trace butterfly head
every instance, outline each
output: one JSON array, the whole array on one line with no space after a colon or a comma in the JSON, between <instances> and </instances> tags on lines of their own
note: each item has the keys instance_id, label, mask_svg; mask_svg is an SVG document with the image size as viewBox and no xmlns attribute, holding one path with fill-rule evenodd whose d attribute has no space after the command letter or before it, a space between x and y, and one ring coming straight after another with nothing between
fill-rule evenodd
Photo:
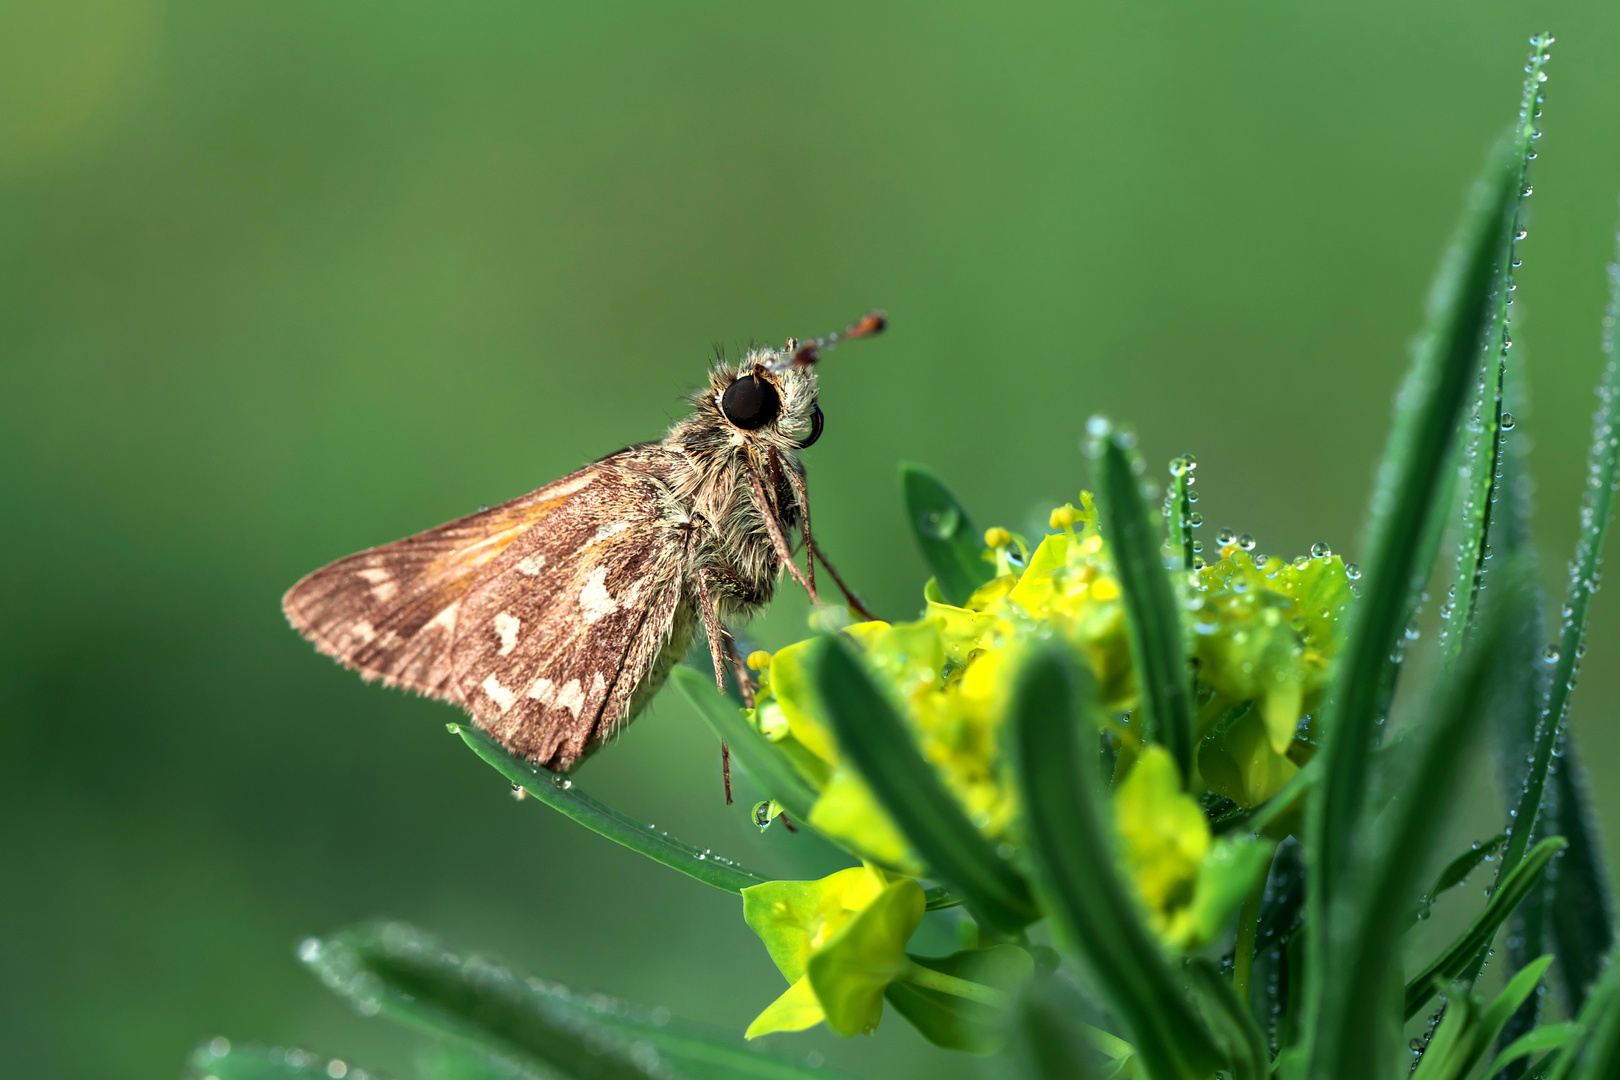
<instances>
[{"instance_id":1,"label":"butterfly head","mask_svg":"<svg viewBox=\"0 0 1620 1080\"><path fill-rule=\"evenodd\" d=\"M719 418L733 433L737 443L760 442L785 450L805 449L819 440L825 420L818 403L816 366L823 352L850 338L875 335L883 330L887 321L881 313L868 314L843 333L803 342L790 338L783 350L752 349L736 367L722 363L711 372L712 404Z\"/></svg>"}]
</instances>

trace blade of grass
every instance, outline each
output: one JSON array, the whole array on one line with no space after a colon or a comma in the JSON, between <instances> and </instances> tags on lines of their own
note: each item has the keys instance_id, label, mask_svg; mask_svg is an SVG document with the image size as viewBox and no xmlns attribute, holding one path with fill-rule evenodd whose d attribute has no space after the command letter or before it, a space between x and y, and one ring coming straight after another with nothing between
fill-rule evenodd
<instances>
[{"instance_id":1,"label":"blade of grass","mask_svg":"<svg viewBox=\"0 0 1620 1080\"><path fill-rule=\"evenodd\" d=\"M1597 390L1600 404L1594 414L1592 439L1587 466L1588 483L1584 493L1580 519L1580 533L1571 565L1559 640L1547 657L1554 662L1548 693L1539 721L1533 759L1513 817L1510 839L1497 877L1502 880L1523 858L1542 806L1548 773L1566 721L1578 660L1584 648L1584 636L1591 599L1597 588L1602 549L1612 512L1613 491L1620 476L1620 358L1615 353L1615 326L1620 317L1620 254L1616 262L1609 266L1610 299L1605 318L1602 345L1605 362Z\"/></svg>"},{"instance_id":2,"label":"blade of grass","mask_svg":"<svg viewBox=\"0 0 1620 1080\"><path fill-rule=\"evenodd\" d=\"M982 557L986 549L981 534L975 529L965 509L939 478L923 466L911 463L901 463L900 470L902 493L909 523L923 555L939 586L942 596L952 605L963 606L975 590L994 576L994 566Z\"/></svg>"},{"instance_id":3,"label":"blade of grass","mask_svg":"<svg viewBox=\"0 0 1620 1080\"><path fill-rule=\"evenodd\" d=\"M1210 1032L1180 988L1157 943L1143 924L1114 866L1109 829L1093 791L1094 760L1080 749L1081 733L1094 732L1095 687L1090 674L1054 651L1044 650L1031 657L1018 680L1011 717L1029 844L1055 930L1068 947L1077 951L1127 1029L1150 1078L1205 1078L1226 1063Z\"/></svg>"},{"instance_id":4,"label":"blade of grass","mask_svg":"<svg viewBox=\"0 0 1620 1080\"><path fill-rule=\"evenodd\" d=\"M945 789L934 769L923 759L901 717L840 638L822 637L807 664L844 756L857 768L886 810L936 876L975 914L1006 934L1016 934L1039 916L1026 882L970 822L960 804Z\"/></svg>"},{"instance_id":5,"label":"blade of grass","mask_svg":"<svg viewBox=\"0 0 1620 1080\"><path fill-rule=\"evenodd\" d=\"M578 789L566 776L552 773L508 754L491 736L471 724L449 724L447 729L461 737L473 751L526 793L596 833L701 882L729 892L739 893L743 888L773 880L714 853L694 847L602 803Z\"/></svg>"},{"instance_id":6,"label":"blade of grass","mask_svg":"<svg viewBox=\"0 0 1620 1080\"><path fill-rule=\"evenodd\" d=\"M1306 1022L1308 1033L1321 1025L1315 1014L1327 994L1329 908L1336 900L1363 813L1369 761L1392 653L1403 631L1411 596L1419 590L1430 568L1417 565L1417 555L1431 516L1431 503L1478 356L1492 275L1518 199L1517 169L1499 153L1471 194L1458 237L1447 253L1430 298L1428 329L1397 400L1396 415L1373 494L1362 597L1351 609L1349 633L1325 712L1324 776L1311 802L1308 827L1310 973Z\"/></svg>"},{"instance_id":7,"label":"blade of grass","mask_svg":"<svg viewBox=\"0 0 1620 1080\"><path fill-rule=\"evenodd\" d=\"M596 994L583 995L533 977L525 977L485 957L450 954L434 938L404 924L388 923L343 933L329 940L305 942L299 953L330 988L354 1001L363 1013L385 1017L428 1032L465 1041L525 1064L575 1077L611 1080L675 1074L712 1080L806 1080L843 1075L801 1060L760 1052L732 1034L669 1018L666 1010L640 1008Z\"/></svg>"},{"instance_id":8,"label":"blade of grass","mask_svg":"<svg viewBox=\"0 0 1620 1080\"><path fill-rule=\"evenodd\" d=\"M1175 591L1160 555L1160 542L1151 525L1141 491L1141 460L1131 452L1135 437L1113 430L1106 419L1094 416L1088 424L1103 536L1109 546L1124 599L1132 655L1148 737L1165 745L1179 766L1184 785L1191 783L1194 769L1190 671Z\"/></svg>"},{"instance_id":9,"label":"blade of grass","mask_svg":"<svg viewBox=\"0 0 1620 1080\"><path fill-rule=\"evenodd\" d=\"M1497 499L1505 437L1502 421L1507 357L1510 346L1508 311L1517 263L1515 244L1524 231L1516 225L1494 266L1485 336L1483 373L1462 447L1459 466L1461 523L1453 580L1441 612L1448 616L1440 643L1442 671L1454 666L1475 612L1489 557L1493 514ZM1533 50L1527 67L1520 112L1508 152L1517 167L1518 206L1531 190L1525 182L1536 136L1552 37L1543 33L1532 39Z\"/></svg>"},{"instance_id":10,"label":"blade of grass","mask_svg":"<svg viewBox=\"0 0 1620 1080\"><path fill-rule=\"evenodd\" d=\"M1400 938L1418 891L1418 876L1462 779L1457 763L1481 728L1482 708L1492 688L1489 675L1497 663L1520 582L1516 575L1504 571L1505 585L1482 611L1476 635L1457 666L1457 677L1439 684L1429 720L1412 738L1414 767L1400 796L1370 828L1358 831L1351 862L1332 911L1334 918L1318 965L1333 975L1316 981L1315 1029L1310 1035L1305 1074L1316 1080L1347 1080L1366 1076L1367 1062L1393 1060L1400 1029L1388 993L1398 970Z\"/></svg>"},{"instance_id":11,"label":"blade of grass","mask_svg":"<svg viewBox=\"0 0 1620 1080\"><path fill-rule=\"evenodd\" d=\"M799 823L807 823L817 795L783 755L744 718L736 706L720 694L712 679L690 668L677 667L671 673L671 680L686 699L728 746L732 755L744 768L767 796L778 801Z\"/></svg>"}]
</instances>

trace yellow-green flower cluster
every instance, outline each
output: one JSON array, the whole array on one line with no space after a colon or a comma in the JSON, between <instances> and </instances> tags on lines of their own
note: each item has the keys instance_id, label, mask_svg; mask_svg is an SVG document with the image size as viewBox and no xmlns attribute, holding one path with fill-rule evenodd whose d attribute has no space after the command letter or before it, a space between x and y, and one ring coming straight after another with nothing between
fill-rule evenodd
<instances>
[{"instance_id":1,"label":"yellow-green flower cluster","mask_svg":"<svg viewBox=\"0 0 1620 1080\"><path fill-rule=\"evenodd\" d=\"M1065 641L1094 674L1104 720L1119 752L1112 797L1119 864L1155 933L1172 949L1195 949L1213 939L1267 864L1268 843L1214 839L1203 807L1184 790L1178 768L1161 747L1144 745L1131 715L1138 698L1124 598L1088 493L1052 512L1049 532L1034 550L1005 529L989 529L984 540L997 573L961 606L946 603L931 580L922 619L907 623L866 622L847 627L871 673L906 718L919 749L980 831L1013 856L1019 841L1016 793L1000 750L1000 731L1024 648L1035 641ZM868 1030L881 1012L882 987L904 967L903 943L921 916L921 892L908 877L926 869L859 773L842 758L807 668L809 641L748 658L761 680L750 719L818 793L808 823L869 863L818 882L778 883L749 890L748 918L792 985L750 1031L794 1030L826 1019L838 1031ZM1309 757L1306 718L1326 690L1352 589L1342 561L1323 550L1295 562L1258 560L1236 543L1226 543L1208 566L1172 573L1189 657L1195 660L1201 785L1248 807L1273 795Z\"/></svg>"}]
</instances>

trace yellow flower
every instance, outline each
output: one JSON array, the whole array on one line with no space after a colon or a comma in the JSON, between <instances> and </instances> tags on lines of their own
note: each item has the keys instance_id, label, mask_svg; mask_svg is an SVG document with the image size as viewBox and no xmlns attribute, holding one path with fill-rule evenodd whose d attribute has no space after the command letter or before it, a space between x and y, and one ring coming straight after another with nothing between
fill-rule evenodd
<instances>
[{"instance_id":1,"label":"yellow flower","mask_svg":"<svg viewBox=\"0 0 1620 1080\"><path fill-rule=\"evenodd\" d=\"M750 1039L776 1031L803 1030L825 1020L838 1033L848 1035L874 1030L881 1018L884 989L912 966L903 948L921 920L925 906L922 889L912 878L891 878L873 867L854 867L815 881L773 881L742 890L745 919L764 943L773 961L791 986L752 1022L745 1034Z\"/></svg>"}]
</instances>

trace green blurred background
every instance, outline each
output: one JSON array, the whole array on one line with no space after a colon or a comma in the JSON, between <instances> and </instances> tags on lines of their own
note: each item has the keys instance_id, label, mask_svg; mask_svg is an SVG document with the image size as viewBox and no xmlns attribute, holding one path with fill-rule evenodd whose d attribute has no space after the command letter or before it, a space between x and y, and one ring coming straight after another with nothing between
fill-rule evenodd
<instances>
[{"instance_id":1,"label":"green blurred background","mask_svg":"<svg viewBox=\"0 0 1620 1080\"><path fill-rule=\"evenodd\" d=\"M1098 409L1136 423L1151 461L1196 452L1207 527L1246 528L1279 555L1325 540L1354 557L1369 478L1429 276L1488 143L1513 119L1529 34L1558 34L1513 331L1536 398L1513 438L1533 440L1546 574L1556 586L1573 539L1620 178L1620 8L1611 2L619 5L13 0L0 7L0 477L5 609L0 638L0 1070L14 1076L172 1078L200 1035L300 1044L410 1074L411 1043L326 994L294 959L297 940L381 912L423 923L461 948L491 947L543 975L740 1029L782 986L733 902L524 803L443 729L451 709L360 684L287 630L276 601L293 579L328 560L525 491L629 442L659 436L712 348L826 332L874 305L890 311L890 334L829 355L822 374L827 436L808 456L820 535L878 610L909 617L924 577L897 505L896 461L931 463L986 523L1022 524L1041 500L1070 497L1086 477L1077 435ZM791 872L795 841L722 807L714 741L684 705L665 696L580 782L630 812L769 870ZM1603 594L1576 710L1604 817L1620 820L1620 736L1613 725L1620 600ZM822 1032L786 1041L880 1077L971 1075L892 1016L874 1039L847 1045ZM777 645L801 633L805 605L789 591L753 634Z\"/></svg>"}]
</instances>

